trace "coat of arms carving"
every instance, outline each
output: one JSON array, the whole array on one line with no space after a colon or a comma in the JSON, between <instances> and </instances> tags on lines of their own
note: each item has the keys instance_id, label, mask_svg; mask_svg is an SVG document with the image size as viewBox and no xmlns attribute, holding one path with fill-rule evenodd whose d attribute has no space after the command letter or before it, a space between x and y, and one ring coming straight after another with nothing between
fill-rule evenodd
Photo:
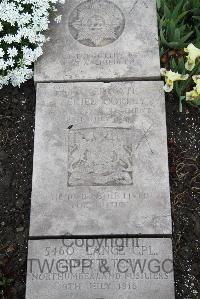
<instances>
[{"instance_id":1,"label":"coat of arms carving","mask_svg":"<svg viewBox=\"0 0 200 299\"><path fill-rule=\"evenodd\" d=\"M88 129L72 130L69 133L68 170L68 186L99 186L132 185L132 154L131 133L131 129L105 128L92 128Z\"/></svg>"},{"instance_id":2,"label":"coat of arms carving","mask_svg":"<svg viewBox=\"0 0 200 299\"><path fill-rule=\"evenodd\" d=\"M109 44L117 40L122 33L124 29L125 25L125 19L123 14L119 7L112 2L105 0L88 0L78 5L75 9L71 14L69 18L69 29L73 37L79 42L84 45L92 47L101 47Z\"/></svg>"}]
</instances>

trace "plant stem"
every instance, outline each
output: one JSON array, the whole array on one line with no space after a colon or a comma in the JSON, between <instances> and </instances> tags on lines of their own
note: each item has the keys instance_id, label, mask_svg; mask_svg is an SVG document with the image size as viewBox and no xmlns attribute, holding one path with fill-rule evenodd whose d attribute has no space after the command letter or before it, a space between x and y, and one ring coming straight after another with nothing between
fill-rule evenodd
<instances>
[{"instance_id":1,"label":"plant stem","mask_svg":"<svg viewBox=\"0 0 200 299\"><path fill-rule=\"evenodd\" d=\"M183 108L182 101L181 97L179 97L179 112L182 113L183 112Z\"/></svg>"}]
</instances>

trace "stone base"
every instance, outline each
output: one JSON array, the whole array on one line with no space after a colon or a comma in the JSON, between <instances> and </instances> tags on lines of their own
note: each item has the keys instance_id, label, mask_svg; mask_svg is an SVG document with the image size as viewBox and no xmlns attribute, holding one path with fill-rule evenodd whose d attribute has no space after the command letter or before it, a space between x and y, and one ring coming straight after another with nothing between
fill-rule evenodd
<instances>
[{"instance_id":1,"label":"stone base","mask_svg":"<svg viewBox=\"0 0 200 299\"><path fill-rule=\"evenodd\" d=\"M29 248L27 274L27 282L26 299L113 299L174 299L173 261L172 260L172 245L170 239L157 239L140 238L136 239L126 238L114 239L65 239L37 240L29 241Z\"/></svg>"}]
</instances>

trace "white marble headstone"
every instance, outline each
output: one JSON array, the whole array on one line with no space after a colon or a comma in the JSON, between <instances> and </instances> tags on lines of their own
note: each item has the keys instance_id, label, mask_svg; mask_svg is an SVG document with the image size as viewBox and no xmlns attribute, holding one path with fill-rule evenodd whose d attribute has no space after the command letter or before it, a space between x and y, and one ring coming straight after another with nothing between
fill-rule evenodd
<instances>
[{"instance_id":1,"label":"white marble headstone","mask_svg":"<svg viewBox=\"0 0 200 299\"><path fill-rule=\"evenodd\" d=\"M110 81L118 79L153 78L160 78L160 69L157 24L155 0L88 0L68 0L58 13L62 15L62 20L59 25L52 21L50 25L50 31L46 31L51 40L44 47L44 54L35 65L35 82L64 81L71 81L106 80Z\"/></svg>"},{"instance_id":2,"label":"white marble headstone","mask_svg":"<svg viewBox=\"0 0 200 299\"><path fill-rule=\"evenodd\" d=\"M37 99L35 133L34 163L30 234L34 236L59 235L96 235L119 234L171 234L171 213L168 174L165 113L165 102L161 82L91 83L52 84L44 83L37 85Z\"/></svg>"}]
</instances>

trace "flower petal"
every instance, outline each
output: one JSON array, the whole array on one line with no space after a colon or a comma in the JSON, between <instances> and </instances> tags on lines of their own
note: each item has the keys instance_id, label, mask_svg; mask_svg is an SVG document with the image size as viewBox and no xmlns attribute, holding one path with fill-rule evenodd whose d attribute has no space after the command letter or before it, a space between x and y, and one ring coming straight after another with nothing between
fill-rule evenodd
<instances>
[{"instance_id":1,"label":"flower petal","mask_svg":"<svg viewBox=\"0 0 200 299\"><path fill-rule=\"evenodd\" d=\"M176 72L173 72L170 70L167 75L168 79L174 82L175 81L183 80L187 80L189 76L188 74L186 75L179 74L178 72L174 73Z\"/></svg>"},{"instance_id":2,"label":"flower petal","mask_svg":"<svg viewBox=\"0 0 200 299\"><path fill-rule=\"evenodd\" d=\"M192 77L193 81L197 84L198 80L200 80L200 75L195 75L193 76Z\"/></svg>"},{"instance_id":3,"label":"flower petal","mask_svg":"<svg viewBox=\"0 0 200 299\"><path fill-rule=\"evenodd\" d=\"M192 99L192 91L188 92L186 92L186 101L191 101Z\"/></svg>"},{"instance_id":4,"label":"flower petal","mask_svg":"<svg viewBox=\"0 0 200 299\"><path fill-rule=\"evenodd\" d=\"M164 68L162 68L161 67L160 72L162 76L166 76L167 72L168 71Z\"/></svg>"},{"instance_id":5,"label":"flower petal","mask_svg":"<svg viewBox=\"0 0 200 299\"><path fill-rule=\"evenodd\" d=\"M200 49L199 49L192 44L189 44L187 48L184 49L184 50L187 54L188 52L187 61L185 65L185 68L190 71L194 68L195 64L197 58L200 57Z\"/></svg>"},{"instance_id":6,"label":"flower petal","mask_svg":"<svg viewBox=\"0 0 200 299\"><path fill-rule=\"evenodd\" d=\"M195 101L199 99L200 97L200 95L196 92L198 91L193 90L189 92L186 92L186 101Z\"/></svg>"},{"instance_id":7,"label":"flower petal","mask_svg":"<svg viewBox=\"0 0 200 299\"><path fill-rule=\"evenodd\" d=\"M167 82L163 88L165 91L166 92L168 93L172 91L173 89L173 83L170 84L168 83Z\"/></svg>"},{"instance_id":8,"label":"flower petal","mask_svg":"<svg viewBox=\"0 0 200 299\"><path fill-rule=\"evenodd\" d=\"M191 71L194 69L195 65L195 61L188 60L185 65L186 70Z\"/></svg>"}]
</instances>

